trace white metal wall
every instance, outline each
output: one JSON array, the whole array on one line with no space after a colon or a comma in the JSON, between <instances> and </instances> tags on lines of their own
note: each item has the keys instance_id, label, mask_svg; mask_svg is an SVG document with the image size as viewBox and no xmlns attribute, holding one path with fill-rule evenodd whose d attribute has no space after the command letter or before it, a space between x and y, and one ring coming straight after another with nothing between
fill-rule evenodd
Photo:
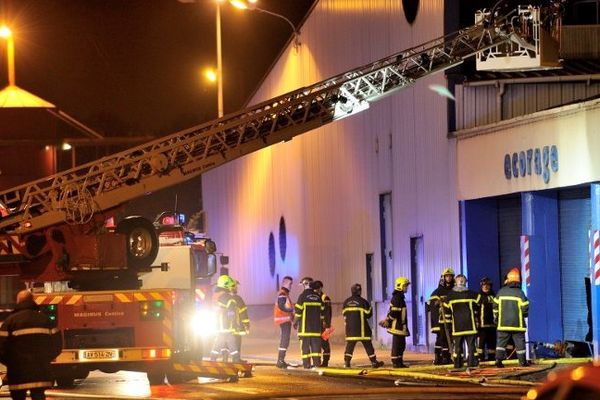
<instances>
[{"instance_id":1,"label":"white metal wall","mask_svg":"<svg viewBox=\"0 0 600 400\"><path fill-rule=\"evenodd\" d=\"M321 279L334 302L342 302L349 294L349 287L356 282L365 283L365 253L375 253L374 299L381 299L380 261L379 193L392 191L393 205L393 259L395 274L410 276L410 236L423 235L426 270L424 274L429 293L437 284L440 271L446 265L458 266L459 257L458 210L455 189L455 144L447 140L446 102L427 88L431 83L444 84L446 79L440 74L377 103L362 113L252 154L205 174L203 178L204 205L208 213L209 232L222 250L230 255L230 273L241 281L240 291L250 305L271 303L277 283L269 272L268 235L272 231L277 241L279 220L282 215L286 218L287 238L286 259L282 261L277 243L276 272L281 276L288 274L298 278L308 275ZM412 27L405 21L400 0L320 0L302 28L301 45L298 51L288 47L257 92L252 102L257 102L318 81L436 37L443 35L443 0L423 0L416 21Z\"/></svg>"}]
</instances>

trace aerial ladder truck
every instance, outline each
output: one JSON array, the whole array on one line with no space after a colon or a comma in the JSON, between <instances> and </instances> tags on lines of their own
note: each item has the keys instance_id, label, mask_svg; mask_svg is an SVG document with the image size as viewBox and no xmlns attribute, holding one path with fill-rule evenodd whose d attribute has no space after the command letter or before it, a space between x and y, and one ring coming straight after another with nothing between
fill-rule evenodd
<instances>
[{"instance_id":1,"label":"aerial ladder truck","mask_svg":"<svg viewBox=\"0 0 600 400\"><path fill-rule=\"evenodd\" d=\"M109 372L123 369L147 372L150 383L162 383L166 374L171 381L177 380L177 372L208 376L231 376L248 372L248 367L226 363L215 363L194 359L189 331L197 328L184 326L190 319L176 315L199 297L207 298L204 285L215 272L214 243L204 240L187 245L182 242L179 249L159 246L159 237L179 224L177 213L153 223L141 217L126 217L114 224L106 222L118 220L125 203L132 199L188 180L237 158L367 109L371 103L413 84L418 80L460 64L469 57L478 56L478 62L516 56L534 60L537 68L545 68L539 57L540 42L529 33L541 27L543 9L529 7L502 13L495 9L478 13L474 25L311 85L277 97L229 115L42 179L0 192L0 275L17 275L26 283L68 282L70 291L37 295L36 300L56 322L64 337L64 351L53 364L61 381L69 383L95 369ZM185 284L177 287L156 287L156 282L168 281L146 277L165 272L154 269L158 253L164 250L179 261L167 260L176 270L175 264L182 263ZM149 289L143 282L155 282Z\"/></svg>"}]
</instances>

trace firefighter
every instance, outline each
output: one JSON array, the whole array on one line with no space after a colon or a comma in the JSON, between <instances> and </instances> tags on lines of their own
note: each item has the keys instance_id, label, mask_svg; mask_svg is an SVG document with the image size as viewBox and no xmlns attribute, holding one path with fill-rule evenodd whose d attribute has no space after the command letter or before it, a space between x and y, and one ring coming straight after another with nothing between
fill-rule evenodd
<instances>
[{"instance_id":1,"label":"firefighter","mask_svg":"<svg viewBox=\"0 0 600 400\"><path fill-rule=\"evenodd\" d=\"M492 289L492 282L490 278L485 277L480 281L479 304L479 319L478 342L478 352L481 361L491 361L495 359L496 339L496 325L494 322L493 310L494 298L495 295Z\"/></svg>"},{"instance_id":2,"label":"firefighter","mask_svg":"<svg viewBox=\"0 0 600 400\"><path fill-rule=\"evenodd\" d=\"M234 335L237 308L237 305L231 293L232 288L235 286L235 282L229 275L221 275L218 279L216 288L213 294L213 302L218 311L218 322L217 333L211 354L211 361L215 361L220 354L223 354L225 362L225 353L228 351L233 362L239 362L240 357L236 339Z\"/></svg>"},{"instance_id":3,"label":"firefighter","mask_svg":"<svg viewBox=\"0 0 600 400\"><path fill-rule=\"evenodd\" d=\"M451 311L452 317L452 326L453 348L454 368L463 368L463 345L466 343L468 351L468 367L474 367L478 366L476 340L479 309L478 310L479 295L466 287L467 279L464 275L460 274L455 277L455 285L444 301L444 306Z\"/></svg>"},{"instance_id":4,"label":"firefighter","mask_svg":"<svg viewBox=\"0 0 600 400\"><path fill-rule=\"evenodd\" d=\"M45 389L53 386L54 380L52 376L50 362L62 352L62 337L60 332L45 314L41 312L32 295L28 290L22 290L17 295L15 308L0 327L0 362L7 367L7 379L11 397L15 400L25 400L28 389L33 400L45 400Z\"/></svg>"},{"instance_id":5,"label":"firefighter","mask_svg":"<svg viewBox=\"0 0 600 400\"><path fill-rule=\"evenodd\" d=\"M519 268L512 268L507 275L505 282L505 286L499 290L494 300L494 316L497 326L496 366L500 368L504 367L502 360L506 358L506 345L512 337L514 342L520 366L529 366L526 356L525 343L525 336L526 328L525 319L528 315L529 302L525 294L521 289L521 280Z\"/></svg>"},{"instance_id":6,"label":"firefighter","mask_svg":"<svg viewBox=\"0 0 600 400\"><path fill-rule=\"evenodd\" d=\"M283 369L287 368L290 365L285 362L286 353L289 346L292 324L294 316L294 306L290 298L290 292L293 282L293 278L289 276L285 276L282 280L281 287L277 295L277 299L274 305L274 323L280 327L280 341L278 351L278 358L276 366Z\"/></svg>"},{"instance_id":7,"label":"firefighter","mask_svg":"<svg viewBox=\"0 0 600 400\"><path fill-rule=\"evenodd\" d=\"M313 281L311 277L304 277L301 282L304 290L300 295L295 305L295 317L294 326L298 331L298 336L301 341L301 350L303 366L306 370L312 367L319 367L321 362L321 337L324 318L324 305L320 295L313 290L310 286Z\"/></svg>"},{"instance_id":8,"label":"firefighter","mask_svg":"<svg viewBox=\"0 0 600 400\"><path fill-rule=\"evenodd\" d=\"M407 320L407 309L405 299L405 294L410 284L409 278L403 277L398 277L395 282L395 287L390 304L388 313L386 318L381 325L386 328L388 333L392 334L392 342L391 357L393 368L409 368L403 362L403 355L406 348L406 337L410 335Z\"/></svg>"},{"instance_id":9,"label":"firefighter","mask_svg":"<svg viewBox=\"0 0 600 400\"><path fill-rule=\"evenodd\" d=\"M236 341L236 346L240 355L241 360L241 349L242 337L249 334L250 326L250 320L248 314L248 310L244 300L242 298L238 293L238 287L239 283L237 280L233 280L233 286L231 289L232 298L236 303L236 310L235 317L234 334Z\"/></svg>"},{"instance_id":10,"label":"firefighter","mask_svg":"<svg viewBox=\"0 0 600 400\"><path fill-rule=\"evenodd\" d=\"M323 292L323 283L319 280L312 282L311 287L321 298L323 302L324 306L324 312L323 327L321 336L322 342L322 358L321 367L328 367L329 362L331 354L331 347L329 341L329 335L331 334L332 330L331 322L332 318L332 313L331 300L329 296Z\"/></svg>"},{"instance_id":11,"label":"firefighter","mask_svg":"<svg viewBox=\"0 0 600 400\"><path fill-rule=\"evenodd\" d=\"M449 347L452 342L451 333L451 313L449 309L442 307L442 302L454 286L454 272L452 268L448 267L443 270L441 275L438 287L432 293L427 303L427 309L430 313L431 325L431 331L436 334L434 362L435 365L450 364L451 362Z\"/></svg>"},{"instance_id":12,"label":"firefighter","mask_svg":"<svg viewBox=\"0 0 600 400\"><path fill-rule=\"evenodd\" d=\"M372 332L368 320L372 315L372 308L369 302L361 296L362 287L358 283L351 286L351 296L344 301L342 314L343 313L345 325L346 345L344 357L345 367L350 368L354 349L358 341L362 343L374 369L385 365L382 361L377 360L374 348L372 342Z\"/></svg>"}]
</instances>

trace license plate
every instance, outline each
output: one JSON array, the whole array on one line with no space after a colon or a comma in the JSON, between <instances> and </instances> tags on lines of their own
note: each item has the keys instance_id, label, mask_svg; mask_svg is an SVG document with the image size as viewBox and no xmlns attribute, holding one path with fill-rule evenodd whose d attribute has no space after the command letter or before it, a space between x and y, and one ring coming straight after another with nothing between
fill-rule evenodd
<instances>
[{"instance_id":1,"label":"license plate","mask_svg":"<svg viewBox=\"0 0 600 400\"><path fill-rule=\"evenodd\" d=\"M119 353L117 349L104 349L100 350L79 350L79 359L82 361L94 361L119 360Z\"/></svg>"}]
</instances>

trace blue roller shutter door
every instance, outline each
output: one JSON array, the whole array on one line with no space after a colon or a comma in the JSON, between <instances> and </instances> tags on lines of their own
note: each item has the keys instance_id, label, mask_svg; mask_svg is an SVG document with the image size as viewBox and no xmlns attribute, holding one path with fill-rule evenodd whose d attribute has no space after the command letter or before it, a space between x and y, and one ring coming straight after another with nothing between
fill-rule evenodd
<instances>
[{"instance_id":1,"label":"blue roller shutter door","mask_svg":"<svg viewBox=\"0 0 600 400\"><path fill-rule=\"evenodd\" d=\"M500 278L502 282L504 277L511 268L516 266L520 266L520 238L522 230L521 221L521 201L520 197L511 197L507 198L502 198L498 199L498 231L500 264Z\"/></svg>"},{"instance_id":2,"label":"blue roller shutter door","mask_svg":"<svg viewBox=\"0 0 600 400\"><path fill-rule=\"evenodd\" d=\"M589 267L588 248L589 244L588 233L591 225L590 197L589 187L559 191L559 225L560 255L563 330L565 340L572 340L583 341L588 331L586 293L584 280L588 275Z\"/></svg>"}]
</instances>

